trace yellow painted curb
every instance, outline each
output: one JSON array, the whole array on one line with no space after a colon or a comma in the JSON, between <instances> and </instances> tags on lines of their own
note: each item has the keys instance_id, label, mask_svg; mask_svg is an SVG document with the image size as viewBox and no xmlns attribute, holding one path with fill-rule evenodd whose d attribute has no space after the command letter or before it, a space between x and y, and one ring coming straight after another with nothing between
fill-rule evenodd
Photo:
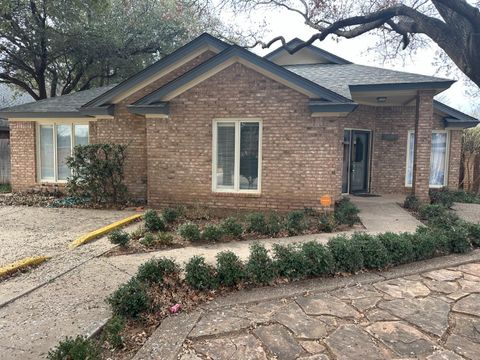
<instances>
[{"instance_id":1,"label":"yellow painted curb","mask_svg":"<svg viewBox=\"0 0 480 360\"><path fill-rule=\"evenodd\" d=\"M78 238L71 243L70 242L69 248L72 249L89 242L114 230L118 228L126 225L132 222L137 220L143 216L143 214L136 214L118 221L106 226L89 233Z\"/></svg>"},{"instance_id":2,"label":"yellow painted curb","mask_svg":"<svg viewBox=\"0 0 480 360\"><path fill-rule=\"evenodd\" d=\"M49 259L49 257L45 256L38 256L34 257L28 257L6 265L7 266L0 267L0 278L4 276L15 272L22 269L26 268L30 266L37 265L42 263Z\"/></svg>"}]
</instances>

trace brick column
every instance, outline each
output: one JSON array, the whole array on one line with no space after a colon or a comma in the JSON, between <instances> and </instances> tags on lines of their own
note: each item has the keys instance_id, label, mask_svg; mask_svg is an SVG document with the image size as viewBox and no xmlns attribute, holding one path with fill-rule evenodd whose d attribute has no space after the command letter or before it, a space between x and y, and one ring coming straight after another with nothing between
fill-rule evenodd
<instances>
[{"instance_id":1,"label":"brick column","mask_svg":"<svg viewBox=\"0 0 480 360\"><path fill-rule=\"evenodd\" d=\"M36 184L36 165L35 132L35 122L22 122L10 121L10 134L11 156L11 183L13 191L19 191L34 187Z\"/></svg>"},{"instance_id":2,"label":"brick column","mask_svg":"<svg viewBox=\"0 0 480 360\"><path fill-rule=\"evenodd\" d=\"M458 189L459 185L460 175L461 155L462 139L462 130L451 130L450 133L450 147L448 165L448 188L454 190Z\"/></svg>"},{"instance_id":3,"label":"brick column","mask_svg":"<svg viewBox=\"0 0 480 360\"><path fill-rule=\"evenodd\" d=\"M433 101L434 91L419 91L417 96L416 107L415 136L415 142L413 168L413 194L423 201L429 201L429 187L430 167L431 145L431 141L433 125Z\"/></svg>"}]
</instances>

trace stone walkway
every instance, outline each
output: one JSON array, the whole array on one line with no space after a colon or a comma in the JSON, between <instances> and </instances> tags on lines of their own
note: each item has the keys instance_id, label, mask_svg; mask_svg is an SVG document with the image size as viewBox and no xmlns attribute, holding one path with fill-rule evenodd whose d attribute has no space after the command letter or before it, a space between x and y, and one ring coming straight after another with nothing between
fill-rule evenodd
<instances>
[{"instance_id":1,"label":"stone walkway","mask_svg":"<svg viewBox=\"0 0 480 360\"><path fill-rule=\"evenodd\" d=\"M480 359L480 261L458 266L446 266L440 269L407 276L396 277L401 271L414 272L406 267L383 273L372 274L368 273L353 277L336 279L337 288L327 291L328 285L323 287L317 282L304 282L302 292L289 297L285 289L264 289L261 301L256 300L263 290L232 295L191 314L184 314L166 319L135 359L190 360L210 359L217 360L256 360L277 359L281 360L376 359L422 359L433 360Z\"/></svg>"}]
</instances>

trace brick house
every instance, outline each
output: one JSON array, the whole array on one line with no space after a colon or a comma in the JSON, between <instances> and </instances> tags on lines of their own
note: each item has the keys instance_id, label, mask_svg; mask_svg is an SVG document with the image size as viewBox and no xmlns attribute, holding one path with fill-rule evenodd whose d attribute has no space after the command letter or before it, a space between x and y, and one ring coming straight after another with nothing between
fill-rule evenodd
<instances>
[{"instance_id":1,"label":"brick house","mask_svg":"<svg viewBox=\"0 0 480 360\"><path fill-rule=\"evenodd\" d=\"M0 113L10 121L12 153L12 185L14 190L63 185L70 173L64 161L75 145L100 142L112 142L129 144L125 181L132 196L147 201L150 206L184 203L200 203L221 208L289 208L318 207L320 196L327 195L337 197L344 193L414 193L422 199L427 199L429 187L458 187L462 128L478 125L477 120L434 100L434 96L450 87L454 81L439 78L357 65L314 46L308 46L291 55L287 48L298 44L298 38L262 58L238 46L227 44L207 34L204 34L118 85L94 89L4 109Z\"/></svg>"}]
</instances>

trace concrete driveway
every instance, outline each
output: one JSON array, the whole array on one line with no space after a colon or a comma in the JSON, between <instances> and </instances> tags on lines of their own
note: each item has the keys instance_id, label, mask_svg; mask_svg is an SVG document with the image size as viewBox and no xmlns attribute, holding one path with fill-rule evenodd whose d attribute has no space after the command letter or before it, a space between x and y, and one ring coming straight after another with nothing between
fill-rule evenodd
<instances>
[{"instance_id":1,"label":"concrete driveway","mask_svg":"<svg viewBox=\"0 0 480 360\"><path fill-rule=\"evenodd\" d=\"M78 209L9 206L0 206L0 266L7 264L25 257L42 255L52 257L49 261L32 271L4 280L0 280L0 306L20 294L71 269L111 248L111 244L105 238L74 250L68 250L68 244L79 236L135 213L130 211Z\"/></svg>"}]
</instances>

